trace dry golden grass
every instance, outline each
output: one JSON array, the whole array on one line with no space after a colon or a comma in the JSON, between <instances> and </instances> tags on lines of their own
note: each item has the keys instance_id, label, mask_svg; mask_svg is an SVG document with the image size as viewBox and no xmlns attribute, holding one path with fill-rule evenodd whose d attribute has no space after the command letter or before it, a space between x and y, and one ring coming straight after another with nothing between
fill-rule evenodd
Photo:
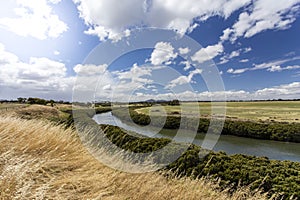
<instances>
[{"instance_id":1,"label":"dry golden grass","mask_svg":"<svg viewBox=\"0 0 300 200\"><path fill-rule=\"evenodd\" d=\"M228 119L235 120L267 121L288 122L300 123L300 101L264 101L260 102L226 102L226 116ZM212 102L202 102L198 103L194 102L184 102L180 104L183 106L172 106L156 107L152 107L152 111L148 108L137 109L138 112L145 114L149 114L149 109L152 116L160 116L166 113L169 115L175 115L171 113L177 112L182 113L182 107L189 116L198 116L200 111L201 117L210 117L212 110ZM215 109L220 111L220 114L222 114L222 110L225 102L214 102ZM162 110L165 109L165 112Z\"/></svg>"},{"instance_id":2,"label":"dry golden grass","mask_svg":"<svg viewBox=\"0 0 300 200\"><path fill-rule=\"evenodd\" d=\"M216 190L216 185L207 180L173 179L169 179L157 173L137 174L130 174L114 170L101 164L90 155L83 146L77 137L75 132L71 130L65 130L61 127L53 125L41 120L28 120L11 117L6 117L0 116L0 199L156 199L231 199L265 199L264 196L258 193L252 195L247 188L243 188L236 192L230 197L226 191L221 192Z\"/></svg>"},{"instance_id":3,"label":"dry golden grass","mask_svg":"<svg viewBox=\"0 0 300 200\"><path fill-rule=\"evenodd\" d=\"M48 106L38 105L31 105L28 107L19 109L14 112L18 115L16 116L23 116L21 117L27 119L40 118L45 118L45 119L53 117L59 117L59 112L56 108Z\"/></svg>"}]
</instances>

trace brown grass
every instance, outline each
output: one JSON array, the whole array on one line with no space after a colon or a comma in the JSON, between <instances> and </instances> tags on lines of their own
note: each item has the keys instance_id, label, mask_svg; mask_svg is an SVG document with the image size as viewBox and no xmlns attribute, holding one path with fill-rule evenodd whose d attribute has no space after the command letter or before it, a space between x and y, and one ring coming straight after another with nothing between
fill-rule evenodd
<instances>
[{"instance_id":1,"label":"brown grass","mask_svg":"<svg viewBox=\"0 0 300 200\"><path fill-rule=\"evenodd\" d=\"M75 132L71 130L65 130L58 126L52 125L44 121L36 120L28 120L11 117L0 117L0 199L156 199L219 199L223 200L232 199L265 199L265 197L259 193L253 194L246 188L242 188L231 196L228 195L227 191L217 191L217 185L207 180L173 179L169 179L157 173L137 174L130 174L114 170L101 164L88 153L76 136Z\"/></svg>"}]
</instances>

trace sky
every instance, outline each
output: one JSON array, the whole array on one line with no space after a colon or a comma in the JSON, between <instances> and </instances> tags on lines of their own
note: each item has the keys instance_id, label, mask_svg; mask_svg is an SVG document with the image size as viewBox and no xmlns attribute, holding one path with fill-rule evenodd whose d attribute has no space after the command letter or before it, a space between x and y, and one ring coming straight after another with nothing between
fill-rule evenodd
<instances>
[{"instance_id":1,"label":"sky","mask_svg":"<svg viewBox=\"0 0 300 200\"><path fill-rule=\"evenodd\" d=\"M36 97L59 100L100 101L126 101L154 99L159 100L177 99L184 100L225 100L296 99L300 99L300 0L184 0L72 0L9 0L0 2L0 99L15 99L19 97Z\"/></svg>"}]
</instances>

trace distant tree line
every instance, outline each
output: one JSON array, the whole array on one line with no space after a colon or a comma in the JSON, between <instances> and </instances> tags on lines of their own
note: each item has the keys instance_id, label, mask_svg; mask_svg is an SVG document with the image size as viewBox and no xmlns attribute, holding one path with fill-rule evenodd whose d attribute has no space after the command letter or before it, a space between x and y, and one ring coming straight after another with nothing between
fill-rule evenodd
<instances>
[{"instance_id":1,"label":"distant tree line","mask_svg":"<svg viewBox=\"0 0 300 200\"><path fill-rule=\"evenodd\" d=\"M140 105L146 107L148 107L159 104L163 106L168 106L168 105L172 106L176 106L180 105L180 101L176 99L169 101L163 100L159 100L149 99L151 100L144 101L134 102L130 102L129 105Z\"/></svg>"},{"instance_id":2,"label":"distant tree line","mask_svg":"<svg viewBox=\"0 0 300 200\"><path fill-rule=\"evenodd\" d=\"M44 105L51 104L53 106L55 103L60 104L70 104L70 102L61 100L57 101L53 100L48 100L40 98L35 98L31 97L27 98L20 97L15 100L0 100L0 103L12 103L29 104L33 104Z\"/></svg>"}]
</instances>

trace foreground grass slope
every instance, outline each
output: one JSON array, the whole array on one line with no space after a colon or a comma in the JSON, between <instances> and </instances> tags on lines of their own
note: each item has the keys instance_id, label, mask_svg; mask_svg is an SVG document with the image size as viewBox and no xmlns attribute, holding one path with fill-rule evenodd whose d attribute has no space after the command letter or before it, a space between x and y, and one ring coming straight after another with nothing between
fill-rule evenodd
<instances>
[{"instance_id":1,"label":"foreground grass slope","mask_svg":"<svg viewBox=\"0 0 300 200\"><path fill-rule=\"evenodd\" d=\"M46 121L36 120L29 120L12 117L0 116L0 199L265 199L265 197L258 193L253 194L246 188L240 189L230 196L228 195L227 191L216 191L217 185L205 180L175 179L169 179L157 173L137 174L130 174L117 171L109 168L101 164L90 155L85 149L77 137L77 133L71 130L66 130L59 126L56 126Z\"/></svg>"}]
</instances>

